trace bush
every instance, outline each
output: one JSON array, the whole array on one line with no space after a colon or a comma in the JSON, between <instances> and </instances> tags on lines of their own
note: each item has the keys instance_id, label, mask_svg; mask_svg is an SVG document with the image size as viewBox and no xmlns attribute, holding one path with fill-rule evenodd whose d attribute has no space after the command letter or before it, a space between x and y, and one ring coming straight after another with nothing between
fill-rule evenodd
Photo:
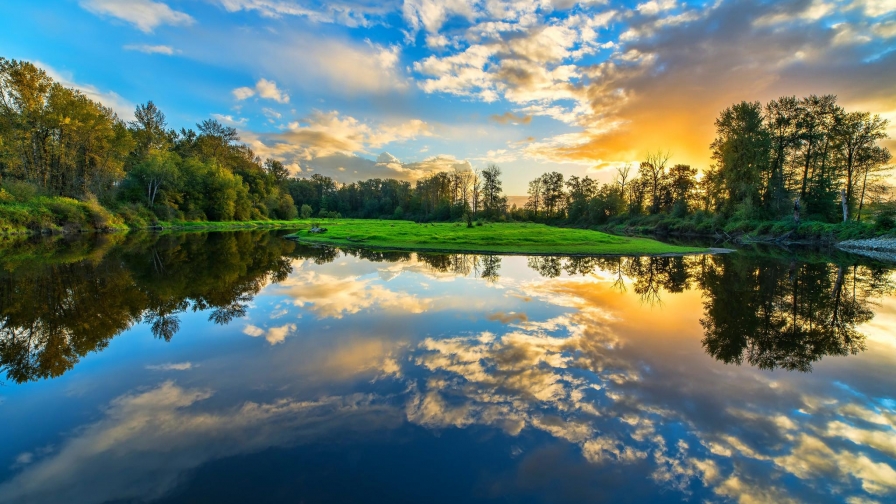
<instances>
[{"instance_id":1,"label":"bush","mask_svg":"<svg viewBox=\"0 0 896 504\"><path fill-rule=\"evenodd\" d=\"M875 228L882 231L889 231L896 228L896 209L892 208L888 208L877 213L874 220Z\"/></svg>"},{"instance_id":2,"label":"bush","mask_svg":"<svg viewBox=\"0 0 896 504\"><path fill-rule=\"evenodd\" d=\"M7 180L3 182L2 187L5 191L10 194L15 201L24 202L30 201L39 195L40 191L38 187L30 183L16 180Z\"/></svg>"}]
</instances>

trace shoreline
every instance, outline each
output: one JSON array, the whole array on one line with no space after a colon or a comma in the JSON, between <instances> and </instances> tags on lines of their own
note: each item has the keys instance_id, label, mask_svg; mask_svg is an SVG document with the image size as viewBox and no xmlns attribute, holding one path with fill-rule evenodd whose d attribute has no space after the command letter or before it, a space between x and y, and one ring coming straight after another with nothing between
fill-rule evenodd
<instances>
[{"instance_id":1,"label":"shoreline","mask_svg":"<svg viewBox=\"0 0 896 504\"><path fill-rule=\"evenodd\" d=\"M356 249L417 251L435 253L469 253L482 254L597 256L658 256L668 254L704 254L710 247L669 244L652 238L623 236L592 230L564 228L532 223L489 223L485 225L467 227L457 223L417 223L410 221L345 220L340 222L328 223L329 229L322 232L304 230L285 236L289 239L311 245L315 244Z\"/></svg>"},{"instance_id":2,"label":"shoreline","mask_svg":"<svg viewBox=\"0 0 896 504\"><path fill-rule=\"evenodd\" d=\"M678 252L640 253L618 253L546 252L523 252L499 250L415 247L370 245L366 246L355 243L338 243L310 240L296 236L288 235L286 239L310 246L324 246L337 248L357 250L359 249L375 251L398 251L431 254L468 254L514 256L531 256L548 257L552 256L575 257L679 257L697 255L706 255L723 254L737 252L733 249L710 247L698 251Z\"/></svg>"},{"instance_id":3,"label":"shoreline","mask_svg":"<svg viewBox=\"0 0 896 504\"><path fill-rule=\"evenodd\" d=\"M167 222L154 225L134 227L126 226L119 226L102 229L42 229L38 231L27 229L15 231L0 231L0 237L67 236L73 236L95 234L113 234L137 232L194 231L221 231L255 229L292 229L301 230L310 224L299 221L207 221L179 222Z\"/></svg>"}]
</instances>

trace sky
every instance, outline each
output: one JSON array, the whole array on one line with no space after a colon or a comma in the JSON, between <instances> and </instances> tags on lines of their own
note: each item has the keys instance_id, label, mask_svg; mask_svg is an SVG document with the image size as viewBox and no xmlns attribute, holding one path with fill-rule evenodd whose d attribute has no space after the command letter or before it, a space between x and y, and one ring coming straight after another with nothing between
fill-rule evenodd
<instances>
[{"instance_id":1,"label":"sky","mask_svg":"<svg viewBox=\"0 0 896 504\"><path fill-rule=\"evenodd\" d=\"M60 81L113 108L123 120L132 119L135 105L151 100L166 114L170 128L189 128L210 116L234 127L260 157L280 159L297 175L323 174L345 183L379 176L413 181L435 170L500 165L507 195L525 195L528 181L549 170L610 181L617 167L642 160L648 152L670 152L672 163L686 163L703 170L709 167L715 119L723 109L742 100L765 102L786 95L835 94L847 110L865 110L890 119L890 137L896 137L896 0L651 0L646 2L601 0L334 0L4 0L0 9L0 57L34 62ZM892 138L883 144L896 151Z\"/></svg>"}]
</instances>

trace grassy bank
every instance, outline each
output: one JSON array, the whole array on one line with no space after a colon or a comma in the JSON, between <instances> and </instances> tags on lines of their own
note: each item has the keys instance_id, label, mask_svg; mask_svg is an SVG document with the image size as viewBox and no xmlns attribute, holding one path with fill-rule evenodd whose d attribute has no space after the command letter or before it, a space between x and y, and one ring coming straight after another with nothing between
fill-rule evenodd
<instances>
[{"instance_id":1,"label":"grassy bank","mask_svg":"<svg viewBox=\"0 0 896 504\"><path fill-rule=\"evenodd\" d=\"M14 195L0 187L0 236L39 234L71 234L89 232L122 232L145 229L158 230L195 230L278 229L300 229L308 226L308 222L303 223L292 220L265 220L217 222L209 221L158 221L152 213L139 206L127 205L111 210L94 201L82 201L70 198L29 194Z\"/></svg>"},{"instance_id":2,"label":"grassy bank","mask_svg":"<svg viewBox=\"0 0 896 504\"><path fill-rule=\"evenodd\" d=\"M420 224L408 221L357 220L347 219L320 224L328 229L326 233L313 234L308 230L303 230L288 236L303 242L369 248L459 252L584 255L647 255L703 252L707 249L669 245L651 239L616 236L596 231L553 227L541 224L525 223L497 223L471 227L458 223L438 223Z\"/></svg>"},{"instance_id":3,"label":"grassy bank","mask_svg":"<svg viewBox=\"0 0 896 504\"><path fill-rule=\"evenodd\" d=\"M64 197L53 197L41 196L24 201L4 200L0 192L0 234L59 233L68 233L88 231L104 231L127 230L128 228L121 216L115 214L94 201L86 202Z\"/></svg>"}]
</instances>

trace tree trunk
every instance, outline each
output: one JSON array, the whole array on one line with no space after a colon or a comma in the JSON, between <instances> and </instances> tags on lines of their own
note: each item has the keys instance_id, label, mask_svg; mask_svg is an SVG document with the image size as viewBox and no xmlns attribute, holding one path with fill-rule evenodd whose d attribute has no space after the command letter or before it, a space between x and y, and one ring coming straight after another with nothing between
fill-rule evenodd
<instances>
[{"instance_id":1,"label":"tree trunk","mask_svg":"<svg viewBox=\"0 0 896 504\"><path fill-rule=\"evenodd\" d=\"M868 169L866 168L863 179L862 189L860 195L860 199L858 207L857 216L857 222L860 222L864 199L865 191L867 183Z\"/></svg>"},{"instance_id":2,"label":"tree trunk","mask_svg":"<svg viewBox=\"0 0 896 504\"><path fill-rule=\"evenodd\" d=\"M843 216L843 222L848 222L848 201L847 194L845 189L841 189L840 194L841 192L841 201Z\"/></svg>"}]
</instances>

